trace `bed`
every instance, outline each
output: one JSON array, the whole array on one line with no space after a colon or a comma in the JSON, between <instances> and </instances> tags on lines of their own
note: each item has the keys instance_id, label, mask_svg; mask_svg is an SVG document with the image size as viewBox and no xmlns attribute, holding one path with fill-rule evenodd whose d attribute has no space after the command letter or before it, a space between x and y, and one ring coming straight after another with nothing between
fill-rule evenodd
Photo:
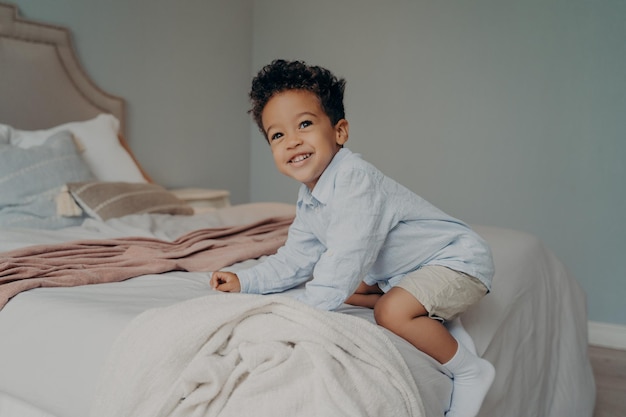
<instances>
[{"instance_id":1,"label":"bed","mask_svg":"<svg viewBox=\"0 0 626 417\"><path fill-rule=\"evenodd\" d=\"M336 312L319 312L297 303L292 296L302 289L266 296L215 293L208 284L211 270L224 267L235 271L261 261L281 244L295 207L275 202L241 204L199 213L165 189L152 182L133 155L124 137L125 100L102 91L81 69L67 29L22 19L13 5L0 4L0 272L0 417L170 416L313 415L376 416L443 416L449 403L453 384L442 366L374 323L372 310L344 305ZM492 247L497 270L492 293L460 318L478 353L495 365L496 379L482 406L480 417L592 415L596 391L587 352L586 296L568 270L538 238L523 232L499 227L473 225ZM75 258L76 244L118 252L106 254L122 264L106 264L86 278L83 258ZM33 252L53 264L33 265ZM114 273L128 270L130 262L136 270L128 276ZM78 280L66 281L75 271Z\"/></svg>"}]
</instances>

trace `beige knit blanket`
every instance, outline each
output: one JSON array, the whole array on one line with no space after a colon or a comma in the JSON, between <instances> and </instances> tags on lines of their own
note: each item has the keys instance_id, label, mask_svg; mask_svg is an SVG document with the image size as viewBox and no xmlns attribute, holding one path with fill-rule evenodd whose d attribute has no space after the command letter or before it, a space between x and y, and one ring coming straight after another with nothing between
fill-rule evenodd
<instances>
[{"instance_id":1,"label":"beige knit blanket","mask_svg":"<svg viewBox=\"0 0 626 417\"><path fill-rule=\"evenodd\" d=\"M166 241L153 238L134 237L107 239L82 240L64 243L31 246L0 254L0 309L14 296L20 292L39 287L72 286L120 281L146 274L156 274L172 271L214 271L237 262L274 253L284 244L293 216L266 219L247 225L220 228L202 229L190 232L173 241Z\"/></svg>"},{"instance_id":2,"label":"beige knit blanket","mask_svg":"<svg viewBox=\"0 0 626 417\"><path fill-rule=\"evenodd\" d=\"M413 377L400 353L381 328L363 319L339 313L318 310L285 296L222 293L188 300L163 308L149 310L136 317L120 335L113 346L103 372L89 417L335 417L425 417L424 407Z\"/></svg>"}]
</instances>

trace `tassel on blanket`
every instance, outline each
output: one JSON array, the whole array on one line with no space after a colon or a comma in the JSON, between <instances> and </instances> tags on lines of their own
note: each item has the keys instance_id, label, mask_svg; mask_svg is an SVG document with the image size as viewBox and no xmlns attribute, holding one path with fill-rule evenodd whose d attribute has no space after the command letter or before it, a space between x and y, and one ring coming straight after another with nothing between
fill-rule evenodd
<instances>
[{"instance_id":1,"label":"tassel on blanket","mask_svg":"<svg viewBox=\"0 0 626 417\"><path fill-rule=\"evenodd\" d=\"M55 198L57 215L65 217L77 217L82 215L83 211L74 199L66 185L64 185L59 193Z\"/></svg>"},{"instance_id":2,"label":"tassel on blanket","mask_svg":"<svg viewBox=\"0 0 626 417\"><path fill-rule=\"evenodd\" d=\"M77 152L81 154L85 152L86 150L85 146L79 137L72 133L72 138L76 148Z\"/></svg>"},{"instance_id":3,"label":"tassel on blanket","mask_svg":"<svg viewBox=\"0 0 626 417\"><path fill-rule=\"evenodd\" d=\"M79 205L76 202L66 185L64 185L55 199L56 203L56 209L57 215L65 217L77 217L82 215L83 211ZM72 133L72 138L74 142L76 149L79 153L83 153L85 151L85 147L81 140Z\"/></svg>"}]
</instances>

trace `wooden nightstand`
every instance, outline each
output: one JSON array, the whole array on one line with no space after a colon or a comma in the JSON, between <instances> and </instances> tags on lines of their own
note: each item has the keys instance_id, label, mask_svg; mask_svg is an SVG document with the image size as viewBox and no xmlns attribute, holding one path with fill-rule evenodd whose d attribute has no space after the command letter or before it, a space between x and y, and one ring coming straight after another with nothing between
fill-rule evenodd
<instances>
[{"instance_id":1,"label":"wooden nightstand","mask_svg":"<svg viewBox=\"0 0 626 417\"><path fill-rule=\"evenodd\" d=\"M230 193L226 190L207 189L199 188L181 188L179 189L169 190L180 199L185 201L193 207L196 213L202 213L212 211L216 209L230 206Z\"/></svg>"}]
</instances>

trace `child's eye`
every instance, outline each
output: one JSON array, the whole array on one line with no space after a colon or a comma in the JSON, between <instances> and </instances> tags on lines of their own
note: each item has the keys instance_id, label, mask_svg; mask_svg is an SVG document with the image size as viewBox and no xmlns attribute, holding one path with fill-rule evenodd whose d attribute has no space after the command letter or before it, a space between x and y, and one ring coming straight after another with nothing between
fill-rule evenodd
<instances>
[{"instance_id":1,"label":"child's eye","mask_svg":"<svg viewBox=\"0 0 626 417\"><path fill-rule=\"evenodd\" d=\"M271 135L270 139L273 140L275 140L280 138L284 135L282 133L278 132Z\"/></svg>"},{"instance_id":2,"label":"child's eye","mask_svg":"<svg viewBox=\"0 0 626 417\"><path fill-rule=\"evenodd\" d=\"M307 127L313 124L312 123L312 122L308 120L307 120L300 122L299 128L302 129Z\"/></svg>"}]
</instances>

